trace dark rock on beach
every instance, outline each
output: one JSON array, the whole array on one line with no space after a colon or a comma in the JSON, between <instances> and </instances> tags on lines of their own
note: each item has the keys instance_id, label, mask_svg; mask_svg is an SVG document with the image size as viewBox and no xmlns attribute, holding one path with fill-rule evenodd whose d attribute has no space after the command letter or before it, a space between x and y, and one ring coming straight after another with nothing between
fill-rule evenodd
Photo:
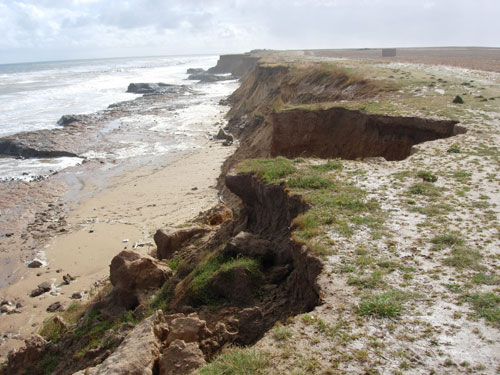
<instances>
[{"instance_id":1,"label":"dark rock on beach","mask_svg":"<svg viewBox=\"0 0 500 375\"><path fill-rule=\"evenodd\" d=\"M130 83L128 87L127 92L131 93L142 94L157 94L172 93L177 91L180 86L163 83Z\"/></svg>"},{"instance_id":2,"label":"dark rock on beach","mask_svg":"<svg viewBox=\"0 0 500 375\"><path fill-rule=\"evenodd\" d=\"M37 288L35 289L30 293L30 297L36 297L41 295L51 290L51 284L48 282L44 282L40 284L39 284Z\"/></svg>"}]
</instances>

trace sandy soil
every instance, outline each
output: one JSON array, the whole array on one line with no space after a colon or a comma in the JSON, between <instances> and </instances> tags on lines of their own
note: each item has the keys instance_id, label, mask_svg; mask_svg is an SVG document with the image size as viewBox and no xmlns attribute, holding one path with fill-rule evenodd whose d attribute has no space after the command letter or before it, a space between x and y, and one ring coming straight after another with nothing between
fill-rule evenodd
<instances>
[{"instance_id":1,"label":"sandy soil","mask_svg":"<svg viewBox=\"0 0 500 375\"><path fill-rule=\"evenodd\" d=\"M7 315L2 314L0 318L0 330L2 338L0 344L0 357L4 358L9 350L22 346L23 340L39 330L42 322L52 314L45 311L51 303L60 302L66 306L72 302L71 295L75 292L82 292L83 298L87 298L94 285L108 276L110 260L121 250L134 248L141 253L148 253L155 248L151 237L158 228L168 225L179 225L193 218L201 211L212 207L218 200L215 184L222 162L234 151L234 147L226 147L207 140L203 148L184 155L174 162L170 160L151 168L142 168L126 171L114 177L106 189L100 189L90 177L81 179L83 187L78 196L91 195L69 206L69 211L64 219L67 223L65 232L54 237L44 246L48 266L37 269L22 268L19 281L5 288L2 293L3 299L21 303L20 313ZM34 298L29 297L29 293L39 284L46 281L53 283L53 291ZM77 279L68 286L63 283L62 277L68 273Z\"/></svg>"}]
</instances>

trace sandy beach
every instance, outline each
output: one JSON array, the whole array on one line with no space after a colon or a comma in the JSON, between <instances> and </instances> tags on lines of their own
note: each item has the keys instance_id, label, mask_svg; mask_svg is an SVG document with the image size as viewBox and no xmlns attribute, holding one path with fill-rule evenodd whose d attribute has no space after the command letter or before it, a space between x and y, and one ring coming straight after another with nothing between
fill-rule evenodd
<instances>
[{"instance_id":1,"label":"sandy beach","mask_svg":"<svg viewBox=\"0 0 500 375\"><path fill-rule=\"evenodd\" d=\"M48 266L36 269L23 268L16 282L2 290L2 300L19 301L22 306L19 313L2 315L0 321L1 342L0 347L0 356L3 360L11 349L20 347L25 339L39 330L44 320L54 314L46 312L47 307L55 302L60 302L67 307L74 301L71 297L73 293L80 292L85 300L94 285L108 276L110 260L121 250L127 248L146 254L155 249L152 237L157 228L179 225L193 218L200 212L209 208L217 203L218 198L215 186L222 162L234 151L234 147L226 147L218 143L206 140L200 149L177 155L177 160L171 159L158 163L152 168L143 167L124 171L111 179L105 189L100 189L89 176L81 180L83 187L67 204L67 214L65 218L68 230L50 239L44 246ZM33 298L28 295L39 284L48 281L54 286L51 292ZM67 273L76 279L68 285L64 284L63 277Z\"/></svg>"}]
</instances>

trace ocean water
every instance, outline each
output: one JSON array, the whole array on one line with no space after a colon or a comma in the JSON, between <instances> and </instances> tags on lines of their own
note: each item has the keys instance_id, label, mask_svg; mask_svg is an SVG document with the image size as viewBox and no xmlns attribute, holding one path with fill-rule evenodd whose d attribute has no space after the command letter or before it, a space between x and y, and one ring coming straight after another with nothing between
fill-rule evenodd
<instances>
[{"instance_id":1,"label":"ocean water","mask_svg":"<svg viewBox=\"0 0 500 375\"><path fill-rule=\"evenodd\" d=\"M91 150L82 156L88 158L113 158L119 160L147 154L157 154L180 151L196 146L195 138L208 131L210 124L220 112L218 101L236 88L236 81L226 81L208 84L201 84L187 80L186 70L193 67L206 69L216 64L218 56L177 56L173 57L144 57L0 65L0 137L26 131L58 128L57 121L64 114L89 114L105 109L111 104L136 99L139 95L125 92L130 82L160 82L193 86L196 95L186 95L164 104L171 107L168 115L134 115L111 121L101 131L115 146L104 152L100 150ZM0 158L0 179L16 178L29 180L36 176L45 175L82 162L82 158L33 159L26 160ZM151 142L151 135L158 135L161 142Z\"/></svg>"}]
</instances>

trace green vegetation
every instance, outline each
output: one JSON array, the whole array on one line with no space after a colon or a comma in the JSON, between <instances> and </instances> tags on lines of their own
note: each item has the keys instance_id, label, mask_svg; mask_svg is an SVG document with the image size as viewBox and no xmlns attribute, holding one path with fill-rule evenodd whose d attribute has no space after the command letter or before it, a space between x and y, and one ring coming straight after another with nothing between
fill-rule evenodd
<instances>
[{"instance_id":1,"label":"green vegetation","mask_svg":"<svg viewBox=\"0 0 500 375\"><path fill-rule=\"evenodd\" d=\"M418 177L423 179L423 181L430 182L436 182L438 178L433 174L431 172L425 171L419 171L417 174Z\"/></svg>"},{"instance_id":2,"label":"green vegetation","mask_svg":"<svg viewBox=\"0 0 500 375\"><path fill-rule=\"evenodd\" d=\"M272 366L270 355L265 352L250 348L232 348L217 357L214 361L205 366L199 370L200 375L256 375L265 374L267 369Z\"/></svg>"},{"instance_id":3,"label":"green vegetation","mask_svg":"<svg viewBox=\"0 0 500 375\"><path fill-rule=\"evenodd\" d=\"M290 339L293 335L293 333L290 328L284 325L279 322L277 322L274 326L272 330L272 337L277 341L286 341Z\"/></svg>"},{"instance_id":4,"label":"green vegetation","mask_svg":"<svg viewBox=\"0 0 500 375\"><path fill-rule=\"evenodd\" d=\"M296 170L291 160L281 157L270 159L252 159L246 160L239 164L237 168L239 173L254 173L264 181L267 183L274 183L278 182L289 175L294 173Z\"/></svg>"},{"instance_id":5,"label":"green vegetation","mask_svg":"<svg viewBox=\"0 0 500 375\"><path fill-rule=\"evenodd\" d=\"M465 268L478 269L482 268L479 262L482 256L478 251L473 250L462 247L458 247L453 249L451 253L443 262L446 265L461 269Z\"/></svg>"},{"instance_id":6,"label":"green vegetation","mask_svg":"<svg viewBox=\"0 0 500 375\"><path fill-rule=\"evenodd\" d=\"M403 310L403 303L408 297L407 293L402 292L398 290L393 290L382 293L370 295L362 298L357 310L360 315L363 316L394 317L399 316Z\"/></svg>"},{"instance_id":7,"label":"green vegetation","mask_svg":"<svg viewBox=\"0 0 500 375\"><path fill-rule=\"evenodd\" d=\"M383 280L383 273L378 270L374 270L370 275L357 277L353 276L349 277L347 281L348 285L352 285L357 286L361 288L372 289L385 285L385 282Z\"/></svg>"},{"instance_id":8,"label":"green vegetation","mask_svg":"<svg viewBox=\"0 0 500 375\"><path fill-rule=\"evenodd\" d=\"M327 188L333 186L333 182L328 179L318 175L306 175L304 176L300 175L298 176L289 178L287 181L287 185L291 188L308 189L320 189Z\"/></svg>"},{"instance_id":9,"label":"green vegetation","mask_svg":"<svg viewBox=\"0 0 500 375\"><path fill-rule=\"evenodd\" d=\"M440 194L439 190L432 183L428 182L421 182L413 185L409 188L408 193L412 195L419 195L432 197L439 196Z\"/></svg>"},{"instance_id":10,"label":"green vegetation","mask_svg":"<svg viewBox=\"0 0 500 375\"><path fill-rule=\"evenodd\" d=\"M194 270L192 273L192 279L190 283L190 288L195 299L201 303L209 305L213 305L218 303L220 299L210 288L210 282L215 276L229 274L233 269L242 268L252 277L258 279L260 275L260 269L261 265L258 260L251 258L247 258L243 257L234 259L223 256L219 254L213 254L206 259L207 260L201 262Z\"/></svg>"},{"instance_id":11,"label":"green vegetation","mask_svg":"<svg viewBox=\"0 0 500 375\"><path fill-rule=\"evenodd\" d=\"M65 328L59 323L57 321L54 316L44 321L44 322L42 327L40 331L40 335L50 342L54 342L58 340L63 334L65 332ZM63 312L59 315L66 324L75 324L81 317L84 313L88 306L85 304L74 302Z\"/></svg>"},{"instance_id":12,"label":"green vegetation","mask_svg":"<svg viewBox=\"0 0 500 375\"><path fill-rule=\"evenodd\" d=\"M472 304L473 308L479 316L484 318L498 326L500 325L500 296L492 292L487 293L483 293L469 294L464 296L463 298Z\"/></svg>"},{"instance_id":13,"label":"green vegetation","mask_svg":"<svg viewBox=\"0 0 500 375\"><path fill-rule=\"evenodd\" d=\"M456 232L448 233L437 235L430 240L433 245L432 250L441 250L446 248L451 247L461 246L465 244L465 242Z\"/></svg>"}]
</instances>

